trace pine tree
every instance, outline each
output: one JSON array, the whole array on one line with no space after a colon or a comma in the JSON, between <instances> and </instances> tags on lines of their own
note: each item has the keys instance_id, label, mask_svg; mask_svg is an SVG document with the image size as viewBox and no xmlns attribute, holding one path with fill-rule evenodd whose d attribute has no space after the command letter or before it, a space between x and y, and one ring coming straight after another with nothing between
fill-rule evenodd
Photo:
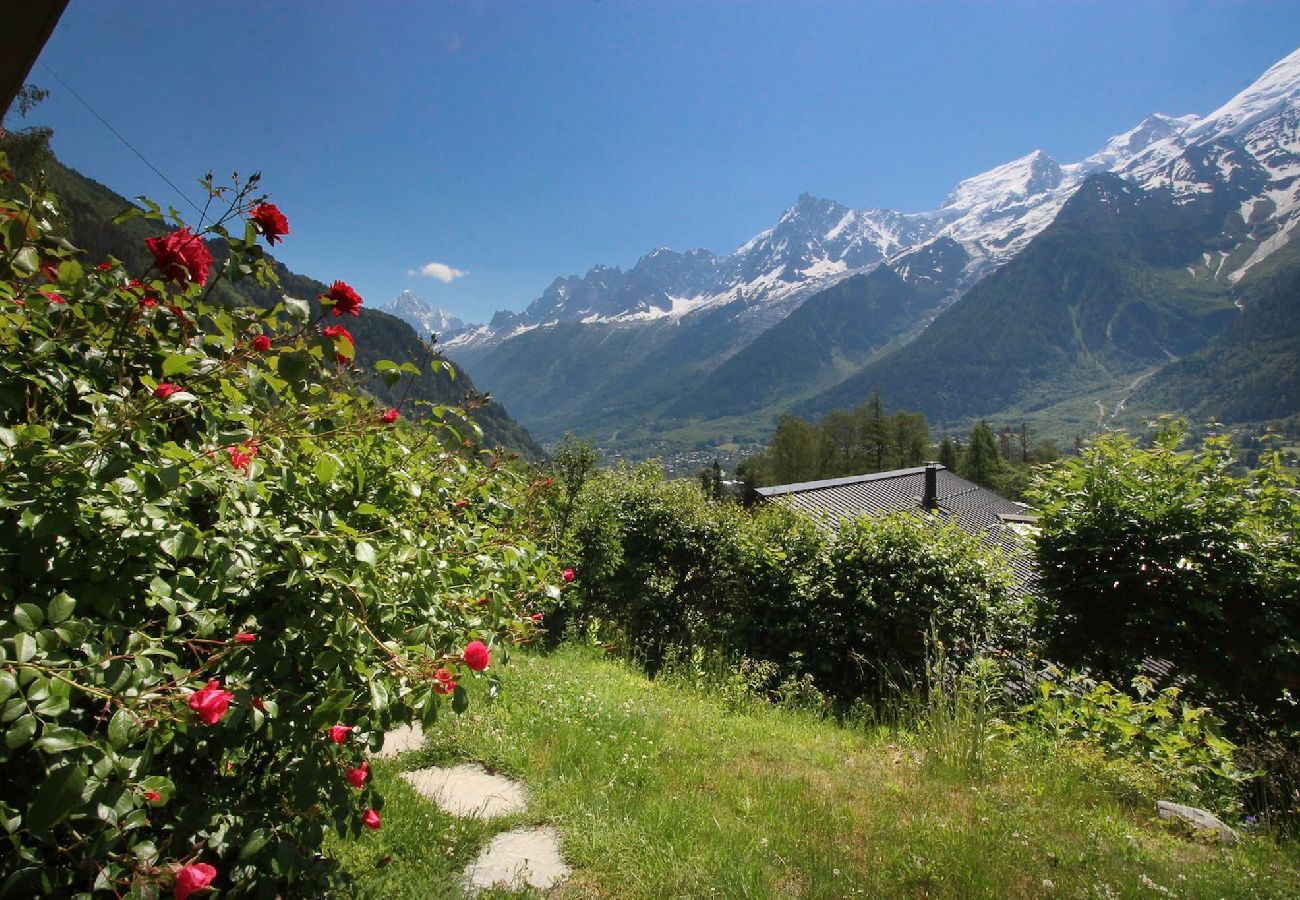
<instances>
[{"instance_id":1,"label":"pine tree","mask_svg":"<svg viewBox=\"0 0 1300 900\"><path fill-rule=\"evenodd\" d=\"M949 470L955 472L959 469L958 451L956 445L950 437L945 436L940 444L938 458L939 463Z\"/></svg>"},{"instance_id":2,"label":"pine tree","mask_svg":"<svg viewBox=\"0 0 1300 900\"><path fill-rule=\"evenodd\" d=\"M986 421L980 421L972 430L968 446L962 462L962 476L981 485L990 486L999 472L1000 462L996 440Z\"/></svg>"}]
</instances>

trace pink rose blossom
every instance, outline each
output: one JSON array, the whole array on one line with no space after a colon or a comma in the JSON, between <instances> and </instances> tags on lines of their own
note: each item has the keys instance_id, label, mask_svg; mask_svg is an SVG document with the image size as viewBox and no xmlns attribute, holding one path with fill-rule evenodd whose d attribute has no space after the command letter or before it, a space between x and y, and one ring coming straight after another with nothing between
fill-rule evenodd
<instances>
[{"instance_id":1,"label":"pink rose blossom","mask_svg":"<svg viewBox=\"0 0 1300 900\"><path fill-rule=\"evenodd\" d=\"M196 863L198 864L184 866L175 873L174 900L186 900L193 892L207 889L217 874L217 870L212 866L206 863Z\"/></svg>"},{"instance_id":2,"label":"pink rose blossom","mask_svg":"<svg viewBox=\"0 0 1300 900\"><path fill-rule=\"evenodd\" d=\"M216 724L224 715L227 711L233 694L220 688L220 683L218 679L211 679L203 689L193 692L190 696L188 702L190 708L196 712L201 721L208 725Z\"/></svg>"},{"instance_id":3,"label":"pink rose blossom","mask_svg":"<svg viewBox=\"0 0 1300 900\"><path fill-rule=\"evenodd\" d=\"M474 640L467 645L463 653L464 662L472 671L483 671L489 664L490 659L488 648L482 641Z\"/></svg>"},{"instance_id":4,"label":"pink rose blossom","mask_svg":"<svg viewBox=\"0 0 1300 900\"><path fill-rule=\"evenodd\" d=\"M368 762L363 761L359 767L348 769L345 774L346 779L353 788L362 789L369 773Z\"/></svg>"}]
</instances>

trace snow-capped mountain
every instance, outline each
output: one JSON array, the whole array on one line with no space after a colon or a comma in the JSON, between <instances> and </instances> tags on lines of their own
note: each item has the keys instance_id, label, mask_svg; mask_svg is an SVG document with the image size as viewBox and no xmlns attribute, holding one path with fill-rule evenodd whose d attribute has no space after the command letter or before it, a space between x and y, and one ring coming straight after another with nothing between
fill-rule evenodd
<instances>
[{"instance_id":1,"label":"snow-capped mountain","mask_svg":"<svg viewBox=\"0 0 1300 900\"><path fill-rule=\"evenodd\" d=\"M412 326L422 338L430 334L437 334L440 340L446 340L464 331L471 326L448 311L432 305L411 291L407 289L380 310L403 320Z\"/></svg>"},{"instance_id":2,"label":"snow-capped mountain","mask_svg":"<svg viewBox=\"0 0 1300 900\"><path fill-rule=\"evenodd\" d=\"M1188 237L1160 232L1175 220L1210 226L1214 239L1173 270L1180 277L1213 279L1206 292L1234 313L1228 294L1246 271L1286 243L1300 214L1300 61L1299 50L1270 68L1259 80L1208 116L1153 114L1076 162L1062 164L1040 149L958 183L936 209L909 213L878 209L855 209L804 194L774 225L722 257L700 249L681 253L663 247L644 256L629 270L597 265L584 275L557 279L521 313L506 312L447 341L447 350L540 433L587 426L597 418L613 431L681 408L691 390L704 395L691 409L714 409L725 418L729 404L711 375L742 372L728 383L736 392L764 396L755 380L785 371L766 363L800 342L792 333L837 338L824 355L840 368L859 363L844 347L876 351L873 341L844 342L838 336L855 321L879 329L883 311L913 314L911 323L888 317L891 339L904 348L963 305L954 301L990 273L1012 262L1068 208L1101 210L1100 217L1084 223L1102 237L1120 187L1194 216L1168 212L1150 224L1153 248ZM886 265L913 293L883 279L849 281L836 302L819 303L778 341L755 342L811 297L858 273L866 275ZM1145 246L1149 238L1139 228L1125 247ZM917 370L944 369L945 359L927 359ZM873 317L849 315L874 302ZM772 390L789 390L794 382L787 378ZM1051 265L1037 257L1038 271L1049 272ZM751 345L765 350L741 356ZM1004 308L999 321L1015 320Z\"/></svg>"},{"instance_id":3,"label":"snow-capped mountain","mask_svg":"<svg viewBox=\"0 0 1300 900\"><path fill-rule=\"evenodd\" d=\"M1289 241L1300 215L1300 49L1270 67L1258 80L1210 114L1153 145L1114 170L1147 189L1166 189L1178 196L1216 194L1234 206L1249 234L1243 242L1250 254L1225 254L1218 273L1235 283L1256 264Z\"/></svg>"},{"instance_id":4,"label":"snow-capped mountain","mask_svg":"<svg viewBox=\"0 0 1300 900\"><path fill-rule=\"evenodd\" d=\"M1090 174L1127 167L1157 144L1169 141L1200 121L1197 117L1154 114L1133 128L1109 139L1097 152L1078 162L1061 165L1041 149L958 183L936 210L908 213L882 209L857 210L805 194L770 227L722 258L700 248L681 253L662 247L646 255L626 272L618 267L595 266L584 275L558 278L521 313L499 312L488 325L473 327L449 342L450 347L495 343L540 326L562 323L636 323L683 316L736 303L740 317L760 325L775 322L805 298L847 276L887 262L906 277L944 286L955 295L1013 257L1046 226ZM943 268L932 268L934 260L943 260Z\"/></svg>"}]
</instances>

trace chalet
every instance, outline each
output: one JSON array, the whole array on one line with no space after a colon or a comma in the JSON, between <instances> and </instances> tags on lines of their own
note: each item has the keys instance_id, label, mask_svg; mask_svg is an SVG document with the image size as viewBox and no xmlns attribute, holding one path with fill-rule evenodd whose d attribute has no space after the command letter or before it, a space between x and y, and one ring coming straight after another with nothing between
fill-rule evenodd
<instances>
[{"instance_id":1,"label":"chalet","mask_svg":"<svg viewBox=\"0 0 1300 900\"><path fill-rule=\"evenodd\" d=\"M804 512L828 530L838 530L841 522L865 516L878 517L902 511L932 517L934 521L951 523L1001 551L1012 566L1016 591L1036 594L1036 571L1028 539L1038 518L1030 508L958 476L937 463L923 466L870 474L760 488L756 489L761 502L777 503Z\"/></svg>"}]
</instances>

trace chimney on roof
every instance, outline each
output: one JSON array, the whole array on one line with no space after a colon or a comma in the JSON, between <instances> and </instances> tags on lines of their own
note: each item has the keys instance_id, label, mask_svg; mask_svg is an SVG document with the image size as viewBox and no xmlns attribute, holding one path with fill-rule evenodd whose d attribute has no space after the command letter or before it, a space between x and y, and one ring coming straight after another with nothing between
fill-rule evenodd
<instances>
[{"instance_id":1,"label":"chimney on roof","mask_svg":"<svg viewBox=\"0 0 1300 900\"><path fill-rule=\"evenodd\" d=\"M929 510L934 510L938 509L937 490L937 473L942 466L934 462L926 462L924 466L924 486L921 501L922 507Z\"/></svg>"}]
</instances>

